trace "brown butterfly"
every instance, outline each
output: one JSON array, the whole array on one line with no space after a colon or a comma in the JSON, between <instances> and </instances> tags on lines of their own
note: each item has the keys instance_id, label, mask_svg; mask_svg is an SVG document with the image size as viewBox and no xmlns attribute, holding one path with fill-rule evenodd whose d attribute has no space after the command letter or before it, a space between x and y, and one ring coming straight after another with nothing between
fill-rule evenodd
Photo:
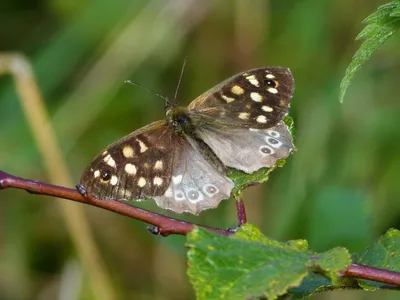
<instances>
[{"instance_id":1,"label":"brown butterfly","mask_svg":"<svg viewBox=\"0 0 400 300\"><path fill-rule=\"evenodd\" d=\"M166 119L154 122L133 132L110 145L95 158L83 173L81 183L87 193L101 199L126 200L139 200L154 198L158 206L178 213L187 212L198 214L203 210L216 207L221 200L229 198L234 184L227 176L226 166L250 173L264 167L272 167L278 159L287 157L293 148L292 136L282 119L287 115L294 89L294 80L289 69L278 67L268 67L255 69L237 74L214 87L190 103L188 107L179 107L167 100L165 108Z\"/></svg>"}]
</instances>

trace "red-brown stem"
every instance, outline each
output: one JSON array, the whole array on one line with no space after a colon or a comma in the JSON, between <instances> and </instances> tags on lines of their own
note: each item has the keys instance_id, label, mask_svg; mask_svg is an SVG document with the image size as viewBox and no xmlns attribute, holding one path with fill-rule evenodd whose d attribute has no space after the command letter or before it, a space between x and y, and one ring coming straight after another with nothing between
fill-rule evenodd
<instances>
[{"instance_id":1,"label":"red-brown stem","mask_svg":"<svg viewBox=\"0 0 400 300\"><path fill-rule=\"evenodd\" d=\"M238 199L237 201L236 199L237 216L238 220L238 227L240 227L245 224L247 223L247 219L245 207L244 201L242 199Z\"/></svg>"},{"instance_id":2,"label":"red-brown stem","mask_svg":"<svg viewBox=\"0 0 400 300\"><path fill-rule=\"evenodd\" d=\"M136 219L155 226L159 229L159 233L164 236L171 234L178 234L185 235L193 230L194 225L199 226L222 235L228 236L234 233L232 230L225 230L191 223L167 217L162 215L129 205L123 202L110 200L106 201L97 199L91 196L83 197L77 190L26 179L14 176L6 173L0 170L0 189L13 188L21 189L31 193L51 196L79 202L102 208L123 215ZM388 284L400 286L400 273L358 264L351 264L347 269L342 272L342 276L360 278ZM240 226L247 222L243 200L237 200L237 208L239 223Z\"/></svg>"},{"instance_id":3,"label":"red-brown stem","mask_svg":"<svg viewBox=\"0 0 400 300\"><path fill-rule=\"evenodd\" d=\"M342 275L348 277L352 277L370 280L378 282L400 286L400 273L378 268L376 268L364 265L356 264L351 264L346 270L342 272Z\"/></svg>"},{"instance_id":4,"label":"red-brown stem","mask_svg":"<svg viewBox=\"0 0 400 300\"><path fill-rule=\"evenodd\" d=\"M194 229L194 225L199 226L223 235L230 235L233 233L228 230L219 229L183 221L168 217L133 206L120 201L106 200L100 200L91 196L83 197L77 190L49 184L38 181L30 180L14 176L1 171L0 172L0 189L11 188L23 189L31 193L51 196L65 199L83 203L98 207L121 214L158 227L160 234L164 236L171 234L178 234L185 235Z\"/></svg>"}]
</instances>

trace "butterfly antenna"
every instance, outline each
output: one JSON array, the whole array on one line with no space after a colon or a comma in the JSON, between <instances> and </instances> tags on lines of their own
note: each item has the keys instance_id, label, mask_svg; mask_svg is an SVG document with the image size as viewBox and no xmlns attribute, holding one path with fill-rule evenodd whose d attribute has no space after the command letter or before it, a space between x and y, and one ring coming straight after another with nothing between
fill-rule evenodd
<instances>
[{"instance_id":1,"label":"butterfly antenna","mask_svg":"<svg viewBox=\"0 0 400 300\"><path fill-rule=\"evenodd\" d=\"M150 93L155 95L161 98L165 101L165 105L170 107L174 106L173 105L170 100L166 97L145 87L137 83L130 80L127 80L123 82L126 83L128 83L141 88L149 92Z\"/></svg>"},{"instance_id":2,"label":"butterfly antenna","mask_svg":"<svg viewBox=\"0 0 400 300\"><path fill-rule=\"evenodd\" d=\"M173 102L175 106L177 103L177 98L178 92L180 85L183 75L186 64L188 57L187 55L184 60L179 79L175 93L174 100Z\"/></svg>"}]
</instances>

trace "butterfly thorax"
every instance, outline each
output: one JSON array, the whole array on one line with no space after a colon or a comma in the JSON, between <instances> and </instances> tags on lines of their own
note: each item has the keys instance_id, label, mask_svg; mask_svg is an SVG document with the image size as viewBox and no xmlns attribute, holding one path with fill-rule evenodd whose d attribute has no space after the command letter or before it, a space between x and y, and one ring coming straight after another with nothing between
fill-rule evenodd
<instances>
[{"instance_id":1,"label":"butterfly thorax","mask_svg":"<svg viewBox=\"0 0 400 300\"><path fill-rule=\"evenodd\" d=\"M169 125L173 128L174 132L178 134L182 134L186 135L193 136L195 132L195 127L192 120L189 115L188 109L184 107L172 107L166 110L166 118Z\"/></svg>"}]
</instances>

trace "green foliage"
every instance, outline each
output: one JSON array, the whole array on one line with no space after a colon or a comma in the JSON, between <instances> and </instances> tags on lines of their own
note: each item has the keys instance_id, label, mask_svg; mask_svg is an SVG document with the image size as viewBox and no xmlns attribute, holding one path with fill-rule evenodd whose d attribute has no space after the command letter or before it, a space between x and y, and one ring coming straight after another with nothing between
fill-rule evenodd
<instances>
[{"instance_id":1,"label":"green foliage","mask_svg":"<svg viewBox=\"0 0 400 300\"><path fill-rule=\"evenodd\" d=\"M360 47L353 57L352 61L348 67L340 85L340 101L342 102L347 89L351 81L355 74L377 49L382 46L384 42L388 40L400 26L400 0L395 0L378 8L378 10L366 18L364 22L368 24L359 34L356 39L359 40L364 40Z\"/></svg>"},{"instance_id":2,"label":"green foliage","mask_svg":"<svg viewBox=\"0 0 400 300\"><path fill-rule=\"evenodd\" d=\"M269 239L265 236L255 227L251 225L244 225L235 235L228 237L221 236L199 228L188 235L187 244L189 248L188 256L189 268L188 273L195 289L198 299L244 299L250 296L256 297L264 295L271 299L275 299L279 296L287 293L288 289L299 286L306 277L313 272L324 275L328 280L324 284L337 285L340 281L338 276L340 270L344 270L351 262L351 257L347 250L339 247L323 253L316 253L309 249L306 241L302 240L292 241L284 243ZM322 286L318 280L318 287L309 277L306 287L310 292Z\"/></svg>"},{"instance_id":3,"label":"green foliage","mask_svg":"<svg viewBox=\"0 0 400 300\"><path fill-rule=\"evenodd\" d=\"M363 252L359 254L354 255L354 261L358 263L363 264L370 266L393 271L400 271L400 231L395 229L391 229L383 236L379 240L369 247ZM361 279L358 279L359 285L366 290L375 290L379 288L382 284L374 282Z\"/></svg>"},{"instance_id":4,"label":"green foliage","mask_svg":"<svg viewBox=\"0 0 400 300\"><path fill-rule=\"evenodd\" d=\"M351 256L346 248L337 247L322 253L317 253L309 249L307 241L299 240L280 242L270 239L261 233L255 226L246 224L233 235L228 237L219 235L203 229L197 228L187 236L189 275L196 292L197 299L244 299L250 297L266 296L270 300L285 294L289 294L298 299L308 296L319 290L341 288L358 288L354 281L339 276L352 262ZM400 271L400 231L392 229L366 250L362 253L353 255L353 262L396 271ZM360 287L366 290L378 289L381 285L373 282L359 279L358 283Z\"/></svg>"}]
</instances>

